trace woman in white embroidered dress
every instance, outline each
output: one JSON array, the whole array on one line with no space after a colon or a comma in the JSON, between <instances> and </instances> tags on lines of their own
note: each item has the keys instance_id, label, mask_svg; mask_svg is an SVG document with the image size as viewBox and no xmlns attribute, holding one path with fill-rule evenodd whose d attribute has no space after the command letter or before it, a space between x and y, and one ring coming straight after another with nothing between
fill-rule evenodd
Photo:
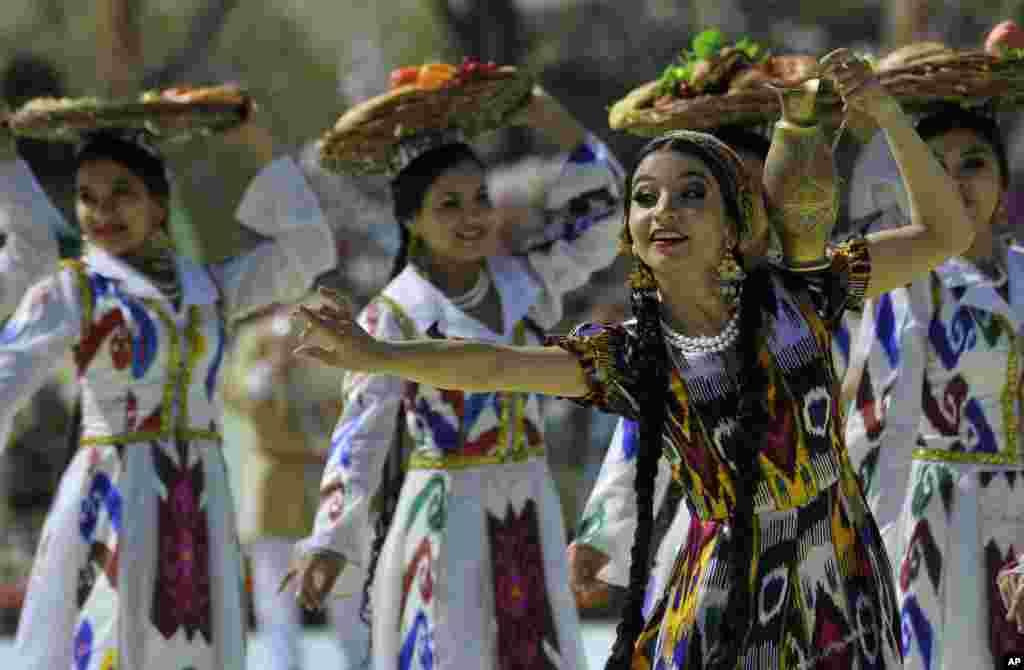
<instances>
[{"instance_id":1,"label":"woman in white embroidered dress","mask_svg":"<svg viewBox=\"0 0 1024 670\"><path fill-rule=\"evenodd\" d=\"M170 187L162 159L137 136L104 131L87 138L78 152L76 211L87 246L81 262L72 262L31 289L0 335L0 438L7 432L13 411L43 383L68 349L74 350L83 401L82 446L67 469L42 534L15 643L21 669L132 670L244 670L245 656L241 565L226 470L219 446L222 409L219 382L229 321L275 302L292 302L307 293L317 276L336 265L335 246L317 203L295 164L288 157L272 161L254 180L236 212L243 225L273 239L240 256L205 266L175 252L166 233ZM258 139L262 130L251 121L233 133L233 139Z\"/></svg>"},{"instance_id":2,"label":"woman in white embroidered dress","mask_svg":"<svg viewBox=\"0 0 1024 670\"><path fill-rule=\"evenodd\" d=\"M895 574L903 629L903 650L906 668L933 670L960 668L999 669L1006 654L1024 654L1024 631L1009 619L996 582L998 573L1015 565L1024 548L1024 454L1021 450L1021 363L1024 313L1024 249L1006 244L993 232L1003 210L1009 176L1006 148L996 122L983 114L953 108L922 119L916 127L956 183L976 230L973 246L962 255L949 259L926 277L878 298L865 315L858 352L868 355L846 434L870 504L882 531Z\"/></svg>"},{"instance_id":3,"label":"woman in white embroidered dress","mask_svg":"<svg viewBox=\"0 0 1024 670\"><path fill-rule=\"evenodd\" d=\"M566 541L560 507L546 460L539 401L534 394L464 393L408 384L391 376L358 374L346 378L346 407L337 427L322 485L322 502L312 536L296 548L301 601L316 608L330 590L356 597L364 570L347 569L335 580L346 564L367 565L372 582L372 643L375 668L584 668L577 614L568 584L564 550ZM407 145L407 164L393 182L396 211L409 261L401 253L395 268L397 276L363 312L359 323L380 338L454 337L523 345L539 343L541 332L561 320L563 296L614 259L615 222L621 214L621 169L605 148L552 98L538 90L518 121L544 132L570 153L546 204L551 221L525 255L499 255L498 230L486 188L484 167L471 149L444 132L416 138ZM385 481L381 496L385 506L374 551L370 551L371 500L378 487L384 462L398 436L407 433L413 442L404 480ZM387 509L399 487L396 510Z\"/></svg>"}]
</instances>

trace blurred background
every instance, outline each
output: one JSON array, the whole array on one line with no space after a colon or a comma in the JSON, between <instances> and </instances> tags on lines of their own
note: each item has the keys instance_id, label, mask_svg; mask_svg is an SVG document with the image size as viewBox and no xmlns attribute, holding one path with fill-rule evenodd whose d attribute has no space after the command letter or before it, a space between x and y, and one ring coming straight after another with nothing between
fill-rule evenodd
<instances>
[{"instance_id":1,"label":"blurred background","mask_svg":"<svg viewBox=\"0 0 1024 670\"><path fill-rule=\"evenodd\" d=\"M1024 20L1024 2L1005 0L830 0L345 0L4 0L0 20L0 68L5 106L15 109L33 96L135 95L142 90L185 84L238 82L253 95L281 150L299 159L331 222L341 234L342 266L333 281L362 304L384 286L398 240L385 181L339 177L319 169L313 143L347 106L384 91L392 68L429 62L460 62L464 56L533 68L544 86L627 163L642 141L607 129L607 107L634 87L659 76L665 65L703 28L719 27L730 40L746 36L776 51L821 55L840 45L881 55L911 41L938 40L952 47L980 48L990 27L1005 19ZM0 454L0 471L7 472L0 502L0 640L12 634L17 616L17 585L27 574L39 529L70 448L65 438L72 394L66 377L58 379L21 414L15 442ZM257 241L233 221L234 208L257 167L250 152L213 141L197 140L165 148L175 173L176 209L173 224L179 247L200 259L215 261ZM614 426L611 417L548 401L550 457L559 481L568 528L574 528ZM562 329L582 319L618 319L625 313L624 266L621 260L572 297ZM515 167L526 155L549 155L552 148L528 131L510 130L485 139L480 148L508 180L510 197L535 164ZM72 214L67 148L23 142L17 148L69 221ZM321 412L318 431L329 431L336 378L319 375L298 392ZM877 188L855 184L845 214L855 219L879 203ZM1003 118L1015 167L1023 139L1016 117ZM510 236L518 236L531 217L509 216ZM0 160L15 159L15 143L0 139ZM610 636L610 628L591 629L591 641ZM233 465L239 456L228 439L228 459ZM1013 223L1021 199L1015 195L1010 210Z\"/></svg>"}]
</instances>

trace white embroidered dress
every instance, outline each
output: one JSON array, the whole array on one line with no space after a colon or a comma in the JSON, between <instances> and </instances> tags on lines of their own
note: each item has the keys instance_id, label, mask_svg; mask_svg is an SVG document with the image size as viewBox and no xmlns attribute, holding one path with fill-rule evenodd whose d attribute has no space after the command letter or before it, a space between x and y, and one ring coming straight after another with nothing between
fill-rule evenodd
<instances>
[{"instance_id":1,"label":"white embroidered dress","mask_svg":"<svg viewBox=\"0 0 1024 670\"><path fill-rule=\"evenodd\" d=\"M1008 621L994 581L999 571L1015 564L1024 548L1024 453L1021 440L1021 356L1024 351L1024 248L1007 250L1009 304L969 261L951 258L927 278L879 298L865 313L856 356L868 355L864 374L846 431L852 461L858 467L868 501L880 527L894 571L902 621L905 667L925 670L1000 669L1005 653L1024 653L1024 636Z\"/></svg>"},{"instance_id":2,"label":"white embroidered dress","mask_svg":"<svg viewBox=\"0 0 1024 670\"><path fill-rule=\"evenodd\" d=\"M316 201L294 163L285 157L267 166L253 181L236 214L244 225L274 239L243 255L214 265L201 266L180 255L176 261L183 295L179 310L144 277L113 256L97 249L31 289L0 336L0 434L6 431L13 411L43 383L66 350L74 348L83 402L82 446L68 467L43 530L15 643L20 670L185 670L244 670L245 658L241 563L227 475L220 447L221 400L219 388L228 321L276 301L291 302L308 292L317 276L336 265L335 245Z\"/></svg>"},{"instance_id":3,"label":"white embroidered dress","mask_svg":"<svg viewBox=\"0 0 1024 670\"><path fill-rule=\"evenodd\" d=\"M349 375L345 385L346 407L335 431L321 489L322 500L312 536L297 546L298 554L328 548L365 567L373 532L369 522L370 502L379 486L383 464L393 446L401 406L412 447L400 500L377 569L372 601L374 667L378 670L541 668L585 668L577 615L567 580L566 541L559 501L545 457L539 398L535 395L466 393L413 385L389 376ZM540 343L524 320L528 316L545 330L561 320L563 296L615 259L621 220L622 170L599 142L589 139L568 156L559 183L548 202L555 220L546 227L547 242L524 256L491 258L487 266L501 299L505 332L497 334L460 310L410 265L360 315L361 325L378 338L407 339L437 335L509 343ZM335 587L336 593L360 598L364 571L349 566Z\"/></svg>"}]
</instances>

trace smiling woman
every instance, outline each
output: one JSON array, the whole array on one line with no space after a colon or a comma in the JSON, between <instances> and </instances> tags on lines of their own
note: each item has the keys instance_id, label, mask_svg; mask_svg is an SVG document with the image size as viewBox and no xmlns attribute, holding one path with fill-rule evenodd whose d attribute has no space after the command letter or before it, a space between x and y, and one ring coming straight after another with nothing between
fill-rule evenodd
<instances>
[{"instance_id":1,"label":"smiling woman","mask_svg":"<svg viewBox=\"0 0 1024 670\"><path fill-rule=\"evenodd\" d=\"M32 287L0 334L0 437L7 432L13 410L49 378L68 352L73 352L83 403L80 446L65 473L39 543L15 644L18 666L27 670L74 667L86 670L121 668L243 670L245 661L241 563L224 461L219 447L222 410L219 382L231 322L272 304L298 301L336 261L335 244L316 201L297 166L287 157L272 161L258 174L237 210L241 223L272 239L248 252L216 264L200 265L177 253L165 232L170 185L162 158L140 138L126 131L91 134L78 151L76 209L87 244L81 261L69 261L55 274ZM245 138L251 125L234 131Z\"/></svg>"}]
</instances>

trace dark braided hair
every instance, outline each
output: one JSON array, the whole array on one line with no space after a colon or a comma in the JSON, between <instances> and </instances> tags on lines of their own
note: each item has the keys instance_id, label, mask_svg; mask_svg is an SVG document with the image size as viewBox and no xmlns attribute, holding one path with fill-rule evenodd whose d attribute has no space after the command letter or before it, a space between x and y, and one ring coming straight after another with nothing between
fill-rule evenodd
<instances>
[{"instance_id":1,"label":"dark braided hair","mask_svg":"<svg viewBox=\"0 0 1024 670\"><path fill-rule=\"evenodd\" d=\"M637 498L637 525L632 546L628 593L606 670L631 670L635 645L644 628L643 606L650 568L651 543L654 523L653 494L658 459L662 451L669 387L667 352L661 326L661 311L656 282L650 269L637 257L635 271L630 277L632 309L637 320L637 347L631 360L642 383L634 390L641 413L639 420L639 445L634 486ZM719 183L727 213L737 226L738 239L751 234L750 222L752 205L740 190L740 181L744 178L739 157L721 141L703 133L677 132L664 135L652 141L641 150L632 173L627 177L623 232L620 245L624 252L631 253L632 241L629 230L630 194L635 171L645 157L657 151L671 150L700 159ZM744 367L755 374L754 380L764 380L763 372L758 375L757 333L760 329L760 309L763 287L752 286L757 282L766 283L766 277L753 272L744 283L746 296L741 309L741 323L744 351ZM758 447L752 438L742 456L749 462L739 463L739 476L746 479L746 489L741 488L738 515L745 517L745 521L739 521L736 532L748 546L752 538L753 510L753 477ZM731 600L728 616L739 616L731 622L749 622L749 596ZM757 409L765 381L745 384L745 395L751 399L743 405ZM748 408L745 413L753 418L758 412Z\"/></svg>"},{"instance_id":2,"label":"dark braided hair","mask_svg":"<svg viewBox=\"0 0 1024 670\"><path fill-rule=\"evenodd\" d=\"M394 279L404 270L409 260L409 250L412 237L409 226L421 210L428 190L440 175L449 169L466 162L472 163L483 169L484 164L468 144L454 143L445 145L421 155L413 161L391 181L394 216L400 228L400 242L390 278ZM366 578L363 589L363 598L360 616L365 623L370 624L371 612L371 590L382 549L391 525L404 481L404 457L402 446L406 432L404 407L399 413L393 447L384 467L384 475L377 497L380 502L379 513L374 525L374 535Z\"/></svg>"}]
</instances>

